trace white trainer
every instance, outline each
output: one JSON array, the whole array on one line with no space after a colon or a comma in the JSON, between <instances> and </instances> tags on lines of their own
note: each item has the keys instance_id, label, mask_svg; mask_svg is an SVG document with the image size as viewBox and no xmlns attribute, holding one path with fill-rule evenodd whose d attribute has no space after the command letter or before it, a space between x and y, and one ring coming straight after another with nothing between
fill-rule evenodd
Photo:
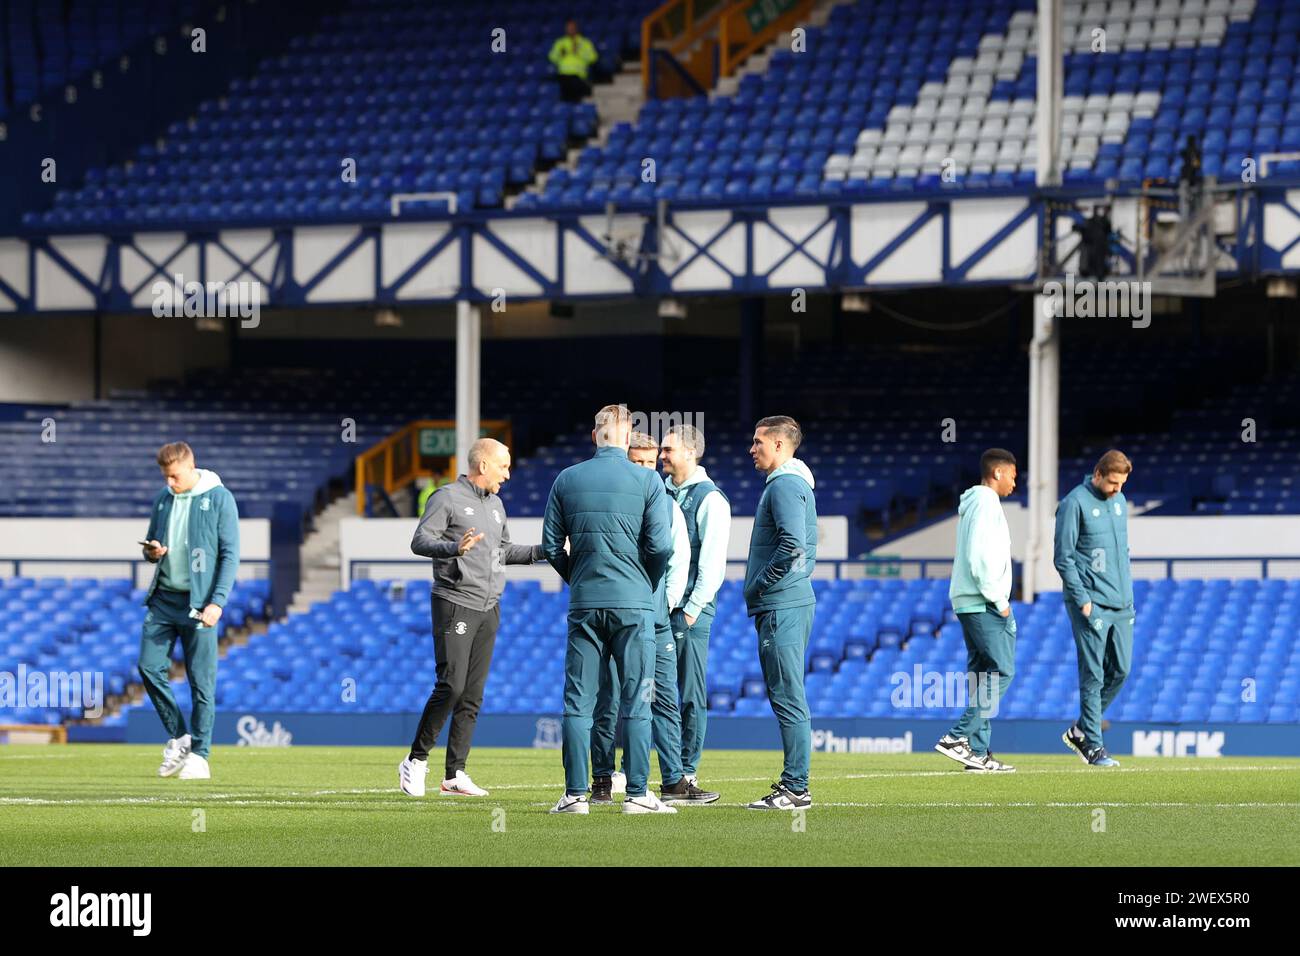
<instances>
[{"instance_id":1,"label":"white trainer","mask_svg":"<svg viewBox=\"0 0 1300 956\"><path fill-rule=\"evenodd\" d=\"M191 751L192 740L191 735L186 734L181 737L169 739L163 750L163 760L157 773L161 777L167 777L172 775L182 768Z\"/></svg>"},{"instance_id":2,"label":"white trainer","mask_svg":"<svg viewBox=\"0 0 1300 956\"><path fill-rule=\"evenodd\" d=\"M645 795L634 797L628 797L623 801L622 812L626 814L637 814L660 813L674 814L678 812L676 808L663 802L651 792L647 791Z\"/></svg>"},{"instance_id":3,"label":"white trainer","mask_svg":"<svg viewBox=\"0 0 1300 956\"><path fill-rule=\"evenodd\" d=\"M611 774L611 793L616 794L621 794L626 793L627 785L627 779L625 774L621 772L616 771Z\"/></svg>"},{"instance_id":4,"label":"white trainer","mask_svg":"<svg viewBox=\"0 0 1300 956\"><path fill-rule=\"evenodd\" d=\"M589 803L586 795L570 795L566 793L549 812L554 813L560 813L589 814Z\"/></svg>"},{"instance_id":5,"label":"white trainer","mask_svg":"<svg viewBox=\"0 0 1300 956\"><path fill-rule=\"evenodd\" d=\"M982 769L980 762L970 746L969 739L964 737L959 738L946 733L933 747L936 751L963 765L967 769Z\"/></svg>"},{"instance_id":6,"label":"white trainer","mask_svg":"<svg viewBox=\"0 0 1300 956\"><path fill-rule=\"evenodd\" d=\"M186 758L184 764L177 775L178 779L210 779L211 775L208 761L201 755L191 752Z\"/></svg>"},{"instance_id":7,"label":"white trainer","mask_svg":"<svg viewBox=\"0 0 1300 956\"><path fill-rule=\"evenodd\" d=\"M447 795L460 795L478 797L488 796L488 791L476 785L464 770L458 770L453 778L442 780L440 794Z\"/></svg>"},{"instance_id":8,"label":"white trainer","mask_svg":"<svg viewBox=\"0 0 1300 956\"><path fill-rule=\"evenodd\" d=\"M428 772L427 760L412 760L408 757L399 762L399 788L406 794L413 797L424 797L426 790L426 776Z\"/></svg>"}]
</instances>

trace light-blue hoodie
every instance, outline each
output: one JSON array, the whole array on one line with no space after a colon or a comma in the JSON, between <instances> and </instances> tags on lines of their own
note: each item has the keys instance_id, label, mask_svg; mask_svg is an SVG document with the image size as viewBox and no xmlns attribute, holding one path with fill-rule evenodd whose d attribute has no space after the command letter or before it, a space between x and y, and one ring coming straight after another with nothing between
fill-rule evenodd
<instances>
[{"instance_id":1,"label":"light-blue hoodie","mask_svg":"<svg viewBox=\"0 0 1300 956\"><path fill-rule=\"evenodd\" d=\"M1012 565L1009 529L999 497L992 488L981 484L967 489L959 499L957 541L949 592L950 600L955 613L981 612L992 603L1000 613L1009 606L1012 582Z\"/></svg>"}]
</instances>

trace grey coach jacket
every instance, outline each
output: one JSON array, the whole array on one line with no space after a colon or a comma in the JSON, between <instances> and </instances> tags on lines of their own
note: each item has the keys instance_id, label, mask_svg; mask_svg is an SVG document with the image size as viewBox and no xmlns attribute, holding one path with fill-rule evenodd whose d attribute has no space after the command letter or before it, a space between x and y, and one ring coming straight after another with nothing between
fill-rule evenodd
<instances>
[{"instance_id":1,"label":"grey coach jacket","mask_svg":"<svg viewBox=\"0 0 1300 956\"><path fill-rule=\"evenodd\" d=\"M428 499L425 512L415 532L411 546L412 553L433 559L433 595L462 607L480 611L490 610L497 605L506 583L505 564L531 564L543 558L541 546L516 545L510 542L504 506L496 494L477 488L464 474L438 490ZM471 527L484 538L462 556L458 554L459 541Z\"/></svg>"}]
</instances>

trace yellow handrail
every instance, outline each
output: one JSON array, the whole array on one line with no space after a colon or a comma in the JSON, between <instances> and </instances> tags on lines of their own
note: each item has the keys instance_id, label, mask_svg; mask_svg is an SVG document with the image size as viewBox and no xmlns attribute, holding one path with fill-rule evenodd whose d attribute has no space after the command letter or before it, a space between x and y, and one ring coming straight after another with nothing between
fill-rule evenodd
<instances>
[{"instance_id":1,"label":"yellow handrail","mask_svg":"<svg viewBox=\"0 0 1300 956\"><path fill-rule=\"evenodd\" d=\"M355 484L358 515L364 516L366 503L366 485L379 483L387 494L391 494L421 477L432 477L436 474L432 469L423 467L422 458L443 456L422 456L419 445L420 434L423 429L455 429L455 422L451 420L416 420L383 439L357 457L355 465ZM479 429L509 446L512 442L512 430L509 420L482 420ZM454 477L458 471L455 455L450 455L444 475Z\"/></svg>"},{"instance_id":2,"label":"yellow handrail","mask_svg":"<svg viewBox=\"0 0 1300 956\"><path fill-rule=\"evenodd\" d=\"M756 4L754 0L742 0L729 6L722 18L719 33L719 77L730 76L740 64L753 53L772 41L779 34L794 27L810 15L813 5L812 0L801 0L784 13L769 22L757 33L753 32L746 15Z\"/></svg>"},{"instance_id":3,"label":"yellow handrail","mask_svg":"<svg viewBox=\"0 0 1300 956\"><path fill-rule=\"evenodd\" d=\"M772 41L776 36L807 19L813 8L813 0L801 0L754 32L747 14L763 5L764 0L740 0L734 2L699 0L698 6L707 8L704 12L698 11L696 0L668 0L642 21L641 64L643 93L648 96L651 86L651 55L656 43L661 43L672 54L679 57L704 37L702 48L684 62L683 67L702 87L711 88L719 77L732 75L738 66L753 53ZM714 44L716 39L717 76L713 76Z\"/></svg>"},{"instance_id":4,"label":"yellow handrail","mask_svg":"<svg viewBox=\"0 0 1300 956\"><path fill-rule=\"evenodd\" d=\"M650 71L650 51L655 40L659 38L655 36L656 31L666 32L672 29L667 22L668 17L679 10L683 10L685 18L688 24L693 14L693 0L668 0L643 20L641 34L641 66L643 89L643 94L648 94Z\"/></svg>"},{"instance_id":5,"label":"yellow handrail","mask_svg":"<svg viewBox=\"0 0 1300 956\"><path fill-rule=\"evenodd\" d=\"M727 9L726 0L698 0L669 0L647 16L642 22L641 58L643 93L648 94L650 87L650 69L651 51L656 41L666 41L668 51L676 55L687 49L699 38L712 30ZM680 13L680 23L675 15ZM697 6L703 8L702 12L697 10ZM707 81L701 85L709 86Z\"/></svg>"}]
</instances>

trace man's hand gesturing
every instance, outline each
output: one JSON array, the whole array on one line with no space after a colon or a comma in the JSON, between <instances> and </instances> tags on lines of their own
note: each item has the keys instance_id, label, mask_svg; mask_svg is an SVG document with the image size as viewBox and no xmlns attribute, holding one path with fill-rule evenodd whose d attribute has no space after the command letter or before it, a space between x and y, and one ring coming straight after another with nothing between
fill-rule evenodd
<instances>
[{"instance_id":1,"label":"man's hand gesturing","mask_svg":"<svg viewBox=\"0 0 1300 956\"><path fill-rule=\"evenodd\" d=\"M475 528L470 528L462 537L459 544L458 554L463 555L483 539L484 533L475 534Z\"/></svg>"}]
</instances>

